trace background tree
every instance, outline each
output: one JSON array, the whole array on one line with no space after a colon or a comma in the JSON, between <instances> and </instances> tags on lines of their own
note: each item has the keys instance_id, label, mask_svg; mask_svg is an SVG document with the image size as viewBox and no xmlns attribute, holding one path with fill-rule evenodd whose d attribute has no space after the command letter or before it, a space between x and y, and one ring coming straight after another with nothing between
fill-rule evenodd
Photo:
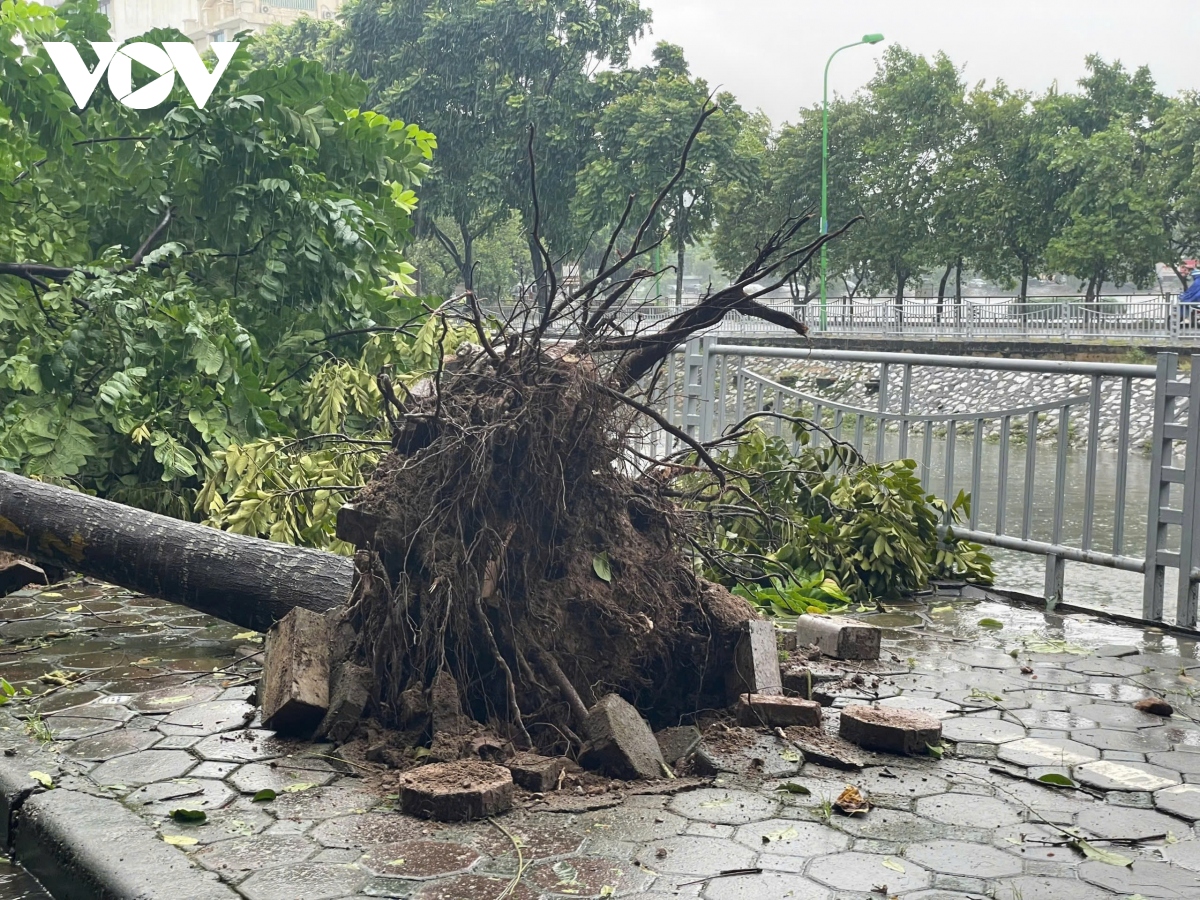
<instances>
[{"instance_id":1,"label":"background tree","mask_svg":"<svg viewBox=\"0 0 1200 900\"><path fill-rule=\"evenodd\" d=\"M247 55L239 52L204 111L187 104L181 92L156 111L129 111L101 87L85 110L75 111L41 46L42 41L104 39L108 26L92 0L70 0L56 11L34 4L0 3L0 298L0 467L186 517L215 454L244 441L309 433L314 395L328 405L328 393L312 383L312 363L359 355L364 338L352 332L411 317L413 304L403 296L409 271L401 251L412 230L413 188L425 174L435 141L416 126L358 110L368 93L364 82L303 61L252 69ZM177 32L156 32L147 40L183 40Z\"/></svg>"},{"instance_id":2,"label":"background tree","mask_svg":"<svg viewBox=\"0 0 1200 900\"><path fill-rule=\"evenodd\" d=\"M1186 288L1190 282L1180 266L1182 260L1200 256L1200 160L1195 149L1200 143L1200 95L1194 92L1186 92L1169 101L1148 139L1154 156L1156 189L1161 200L1163 215L1162 233L1168 249L1164 261L1171 267Z\"/></svg>"}]
</instances>

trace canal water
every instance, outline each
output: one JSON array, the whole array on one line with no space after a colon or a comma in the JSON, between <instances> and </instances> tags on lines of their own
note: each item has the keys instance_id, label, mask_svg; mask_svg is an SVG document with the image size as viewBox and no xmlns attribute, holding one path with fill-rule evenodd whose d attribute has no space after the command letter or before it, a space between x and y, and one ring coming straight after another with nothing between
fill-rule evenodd
<instances>
[{"instance_id":1,"label":"canal water","mask_svg":"<svg viewBox=\"0 0 1200 900\"><path fill-rule=\"evenodd\" d=\"M50 895L30 876L17 866L4 862L0 862L0 900L50 900Z\"/></svg>"}]
</instances>

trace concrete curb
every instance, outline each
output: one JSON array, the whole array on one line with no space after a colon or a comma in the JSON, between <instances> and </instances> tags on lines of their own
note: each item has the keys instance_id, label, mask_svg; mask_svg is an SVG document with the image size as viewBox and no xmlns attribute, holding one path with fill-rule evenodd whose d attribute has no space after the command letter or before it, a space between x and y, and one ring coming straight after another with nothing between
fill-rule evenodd
<instances>
[{"instance_id":1,"label":"concrete curb","mask_svg":"<svg viewBox=\"0 0 1200 900\"><path fill-rule=\"evenodd\" d=\"M0 833L0 844L57 900L238 900L238 895L215 877L191 863L183 852L165 843L150 825L119 802L60 787L47 791L30 776L31 771L45 772L57 781L61 771L57 757L29 741L19 720L0 713Z\"/></svg>"}]
</instances>

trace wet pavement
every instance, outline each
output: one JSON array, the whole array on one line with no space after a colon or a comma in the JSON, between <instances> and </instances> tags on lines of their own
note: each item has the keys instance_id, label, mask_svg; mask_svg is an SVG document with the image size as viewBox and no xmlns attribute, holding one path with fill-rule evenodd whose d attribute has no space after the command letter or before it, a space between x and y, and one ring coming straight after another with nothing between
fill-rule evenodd
<instances>
[{"instance_id":1,"label":"wet pavement","mask_svg":"<svg viewBox=\"0 0 1200 900\"><path fill-rule=\"evenodd\" d=\"M260 637L182 608L101 585L78 582L0 600L0 673L18 692L3 712L24 718L26 733L43 738L55 788L114 798L142 816L149 827L249 900L335 900L352 897L391 897L415 900L556 900L611 897L795 900L1079 900L1200 897L1200 708L1200 663L1194 642L1154 629L1140 630L1079 615L1053 616L976 597L935 597L873 617L885 631L883 668L843 690L825 719L835 729L839 705L868 702L930 711L944 722L944 757L911 759L866 754L862 772L840 771L808 763L765 733L754 751L771 777L728 774L695 791L632 795L617 807L593 809L582 795L573 813L526 808L493 821L448 827L401 816L373 774L341 760L329 746L282 741L260 728L252 701ZM867 815L848 818L831 810L832 800L849 784L859 786L874 805ZM1150 695L1165 697L1177 710L1169 721L1137 711L1132 703ZM173 821L176 809L204 810L202 825ZM1067 776L1074 788L1037 783L1045 775ZM275 799L254 801L267 788Z\"/></svg>"}]
</instances>

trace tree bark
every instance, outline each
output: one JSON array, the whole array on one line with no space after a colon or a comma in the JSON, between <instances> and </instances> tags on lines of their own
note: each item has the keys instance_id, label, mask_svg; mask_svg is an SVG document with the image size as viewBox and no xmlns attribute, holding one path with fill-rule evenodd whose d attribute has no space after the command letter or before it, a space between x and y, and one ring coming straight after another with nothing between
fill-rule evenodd
<instances>
[{"instance_id":1,"label":"tree bark","mask_svg":"<svg viewBox=\"0 0 1200 900\"><path fill-rule=\"evenodd\" d=\"M1021 274L1020 302L1023 304L1028 301L1028 283L1030 275L1030 267L1027 259L1022 259Z\"/></svg>"},{"instance_id":2,"label":"tree bark","mask_svg":"<svg viewBox=\"0 0 1200 900\"><path fill-rule=\"evenodd\" d=\"M683 303L684 274L686 250L687 220L688 212L687 207L681 205L680 218L680 229L678 238L677 257L676 288L675 304L677 308L682 307Z\"/></svg>"},{"instance_id":3,"label":"tree bark","mask_svg":"<svg viewBox=\"0 0 1200 900\"><path fill-rule=\"evenodd\" d=\"M952 263L947 267L940 281L938 291L936 311L936 321L940 324L943 320L943 313L947 283L954 267Z\"/></svg>"},{"instance_id":4,"label":"tree bark","mask_svg":"<svg viewBox=\"0 0 1200 900\"><path fill-rule=\"evenodd\" d=\"M242 627L263 631L297 606L321 613L348 602L352 585L353 561L341 556L233 534L132 508L0 471L0 548L204 612Z\"/></svg>"}]
</instances>

